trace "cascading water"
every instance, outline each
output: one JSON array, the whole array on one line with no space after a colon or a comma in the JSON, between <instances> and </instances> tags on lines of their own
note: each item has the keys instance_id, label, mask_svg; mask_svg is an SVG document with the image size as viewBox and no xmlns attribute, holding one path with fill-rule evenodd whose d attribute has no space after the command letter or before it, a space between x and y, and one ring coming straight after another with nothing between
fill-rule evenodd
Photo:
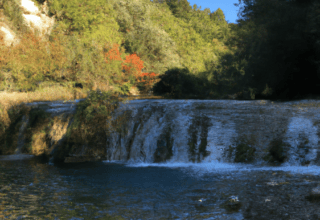
<instances>
[{"instance_id":1,"label":"cascading water","mask_svg":"<svg viewBox=\"0 0 320 220\"><path fill-rule=\"evenodd\" d=\"M121 105L117 114L129 113L129 117L122 132L115 132L111 134L107 146L107 161L113 161L118 160L131 163L211 163L234 162L236 147L245 139L247 144L255 148L253 164L266 164L264 158L268 152L272 139L280 138L286 145L285 152L287 156L285 160L285 165L296 165L317 164L318 152L318 130L317 123L319 119L318 108L312 107L302 110L294 106L300 102L273 103L265 101L239 101L221 100L217 101L183 100L137 100Z\"/></svg>"},{"instance_id":2,"label":"cascading water","mask_svg":"<svg viewBox=\"0 0 320 220\"><path fill-rule=\"evenodd\" d=\"M22 118L22 124L19 130L18 142L17 147L15 151L15 154L21 154L21 150L24 145L25 141L24 133L27 127L27 126L29 119L28 115L24 115Z\"/></svg>"},{"instance_id":3,"label":"cascading water","mask_svg":"<svg viewBox=\"0 0 320 220\"><path fill-rule=\"evenodd\" d=\"M293 117L290 121L286 135L288 143L292 146L288 154L289 158L287 163L294 165L298 165L313 162L316 160L319 146L319 138L317 134L318 130L316 126L314 126L312 120L302 117Z\"/></svg>"}]
</instances>

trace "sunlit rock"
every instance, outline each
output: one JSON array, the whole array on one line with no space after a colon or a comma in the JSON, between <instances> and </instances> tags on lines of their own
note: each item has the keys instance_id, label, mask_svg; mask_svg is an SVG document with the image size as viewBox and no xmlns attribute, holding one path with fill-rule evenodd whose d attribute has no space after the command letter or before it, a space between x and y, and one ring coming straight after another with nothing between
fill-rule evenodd
<instances>
[{"instance_id":1,"label":"sunlit rock","mask_svg":"<svg viewBox=\"0 0 320 220\"><path fill-rule=\"evenodd\" d=\"M240 210L238 209L240 209L242 205L237 196L230 196L225 202L220 205L220 207L224 208L225 209L229 212L236 212Z\"/></svg>"},{"instance_id":2,"label":"sunlit rock","mask_svg":"<svg viewBox=\"0 0 320 220\"><path fill-rule=\"evenodd\" d=\"M4 41L4 44L7 46L15 45L19 43L20 40L17 38L15 34L9 27L1 26L0 29L0 36L2 36Z\"/></svg>"},{"instance_id":3,"label":"sunlit rock","mask_svg":"<svg viewBox=\"0 0 320 220\"><path fill-rule=\"evenodd\" d=\"M21 8L22 8L24 13L27 14L37 14L39 13L39 9L38 8L34 3L33 1L29 0L21 0Z\"/></svg>"},{"instance_id":4,"label":"sunlit rock","mask_svg":"<svg viewBox=\"0 0 320 220\"><path fill-rule=\"evenodd\" d=\"M49 35L53 27L55 21L54 18L51 18L47 16L44 14L37 15L33 14L23 14L24 20L25 18L26 23L33 32L38 31L39 31L41 37L42 36Z\"/></svg>"}]
</instances>

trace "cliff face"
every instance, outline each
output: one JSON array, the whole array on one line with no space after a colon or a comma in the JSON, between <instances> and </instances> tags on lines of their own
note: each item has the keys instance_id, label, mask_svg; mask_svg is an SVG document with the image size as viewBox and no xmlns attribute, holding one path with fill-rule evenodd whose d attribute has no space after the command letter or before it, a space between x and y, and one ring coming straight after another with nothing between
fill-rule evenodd
<instances>
[{"instance_id":1,"label":"cliff face","mask_svg":"<svg viewBox=\"0 0 320 220\"><path fill-rule=\"evenodd\" d=\"M50 157L52 150L56 148L63 141L69 125L76 108L75 102L62 102L40 102L30 103L22 106L18 106L17 110L13 109L11 115L12 122L6 131L3 138L3 143L0 144L0 150L1 154L15 154L28 153L36 156L43 155Z\"/></svg>"},{"instance_id":2,"label":"cliff face","mask_svg":"<svg viewBox=\"0 0 320 220\"><path fill-rule=\"evenodd\" d=\"M40 9L35 5L33 1L29 0L19 0L20 5L17 5L22 16L23 20L21 25L25 26L34 33L38 33L40 37L44 38L50 35L50 33L53 27L55 22L54 17L48 17L48 11L47 2L44 2ZM0 37L3 37L4 43L7 46L18 44L20 41L18 34L12 29L15 29L10 21L11 19L4 15L3 9L2 12L0 6Z\"/></svg>"}]
</instances>

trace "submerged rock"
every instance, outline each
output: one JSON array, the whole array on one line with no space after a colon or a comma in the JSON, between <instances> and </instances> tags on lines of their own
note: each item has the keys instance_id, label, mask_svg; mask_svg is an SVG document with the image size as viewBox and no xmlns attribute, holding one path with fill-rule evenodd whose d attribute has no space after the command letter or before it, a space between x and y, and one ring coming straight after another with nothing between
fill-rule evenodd
<instances>
[{"instance_id":1,"label":"submerged rock","mask_svg":"<svg viewBox=\"0 0 320 220\"><path fill-rule=\"evenodd\" d=\"M309 195L305 197L307 198L306 199L310 201L311 202L320 202L320 186L317 187L312 189Z\"/></svg>"},{"instance_id":2,"label":"submerged rock","mask_svg":"<svg viewBox=\"0 0 320 220\"><path fill-rule=\"evenodd\" d=\"M238 209L240 209L242 205L238 198L238 196L230 196L227 201L226 201L220 205L221 207L225 209L229 212L236 212L240 210Z\"/></svg>"}]
</instances>

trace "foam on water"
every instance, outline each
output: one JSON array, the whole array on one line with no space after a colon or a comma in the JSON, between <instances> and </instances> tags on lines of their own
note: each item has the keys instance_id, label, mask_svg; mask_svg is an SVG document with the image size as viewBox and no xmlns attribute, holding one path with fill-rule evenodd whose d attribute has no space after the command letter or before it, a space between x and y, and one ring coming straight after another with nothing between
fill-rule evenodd
<instances>
[{"instance_id":1,"label":"foam on water","mask_svg":"<svg viewBox=\"0 0 320 220\"><path fill-rule=\"evenodd\" d=\"M157 167L170 168L174 169L181 168L185 171L189 172L191 174L196 174L200 176L207 174L236 172L237 173L249 172L254 171L282 171L294 174L320 175L320 167L315 165L305 166L294 166L286 165L274 167L266 166L260 167L256 167L250 164L240 164L219 162L217 161L197 163L187 162L177 162L155 163L148 163L140 162L134 163L130 162L118 161L112 160L114 161L103 161L106 163L112 163L123 164L129 167Z\"/></svg>"},{"instance_id":2,"label":"foam on water","mask_svg":"<svg viewBox=\"0 0 320 220\"><path fill-rule=\"evenodd\" d=\"M320 167L315 165L305 166L293 166L283 165L285 166L273 167L264 167L254 168L251 170L260 171L269 171L267 170L276 171L280 171L289 172L295 174L303 174L316 175L320 175Z\"/></svg>"}]
</instances>

